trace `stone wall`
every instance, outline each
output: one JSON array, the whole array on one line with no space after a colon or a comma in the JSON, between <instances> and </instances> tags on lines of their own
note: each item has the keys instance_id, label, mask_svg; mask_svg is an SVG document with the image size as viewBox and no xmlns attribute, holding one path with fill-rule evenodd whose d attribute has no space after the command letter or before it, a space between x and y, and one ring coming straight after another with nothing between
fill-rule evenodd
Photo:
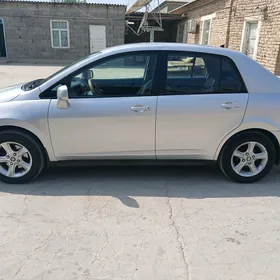
<instances>
[{"instance_id":1,"label":"stone wall","mask_svg":"<svg viewBox=\"0 0 280 280\"><path fill-rule=\"evenodd\" d=\"M9 60L15 61L36 59L43 60L51 60L56 61L60 60L67 61L72 61L90 54L89 25L106 25L106 39L107 47L122 44L124 43L124 34L125 6L81 4L77 5L78 9L68 4L39 3L10 2L0 2L0 18L4 19L8 56ZM52 48L51 41L50 20L67 20L69 24L70 48ZM83 11L86 15L81 12L79 9Z\"/></svg>"}]
</instances>

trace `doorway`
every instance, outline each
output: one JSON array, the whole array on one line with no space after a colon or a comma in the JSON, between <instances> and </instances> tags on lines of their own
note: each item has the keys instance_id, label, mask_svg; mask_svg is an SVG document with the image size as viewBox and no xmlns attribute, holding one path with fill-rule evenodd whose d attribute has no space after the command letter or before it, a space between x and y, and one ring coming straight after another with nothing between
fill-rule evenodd
<instances>
[{"instance_id":1,"label":"doorway","mask_svg":"<svg viewBox=\"0 0 280 280\"><path fill-rule=\"evenodd\" d=\"M188 22L184 22L179 24L178 23L177 31L177 35L176 42L181 43L186 43L187 41L187 34L188 36L187 30L188 26Z\"/></svg>"},{"instance_id":2,"label":"doorway","mask_svg":"<svg viewBox=\"0 0 280 280\"><path fill-rule=\"evenodd\" d=\"M104 25L91 25L89 26L90 40L90 53L96 52L106 48L106 26Z\"/></svg>"},{"instance_id":3,"label":"doorway","mask_svg":"<svg viewBox=\"0 0 280 280\"><path fill-rule=\"evenodd\" d=\"M5 37L4 20L0 18L0 57L7 57L7 53Z\"/></svg>"}]
</instances>

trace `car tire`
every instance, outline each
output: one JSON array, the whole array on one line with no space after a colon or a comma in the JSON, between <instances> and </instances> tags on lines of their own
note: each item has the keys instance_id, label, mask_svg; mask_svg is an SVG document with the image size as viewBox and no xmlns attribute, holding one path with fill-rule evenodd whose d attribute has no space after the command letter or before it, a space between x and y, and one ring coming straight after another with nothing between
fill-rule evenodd
<instances>
[{"instance_id":1,"label":"car tire","mask_svg":"<svg viewBox=\"0 0 280 280\"><path fill-rule=\"evenodd\" d=\"M21 184L29 182L33 180L41 173L45 166L45 159L42 148L40 143L26 133L20 131L12 130L0 132L0 180L6 183L13 184Z\"/></svg>"},{"instance_id":2,"label":"car tire","mask_svg":"<svg viewBox=\"0 0 280 280\"><path fill-rule=\"evenodd\" d=\"M258 132L246 132L230 139L221 152L219 159L219 165L224 174L233 181L240 183L253 183L265 177L271 170L275 163L276 155L276 150L274 145L270 138L263 134Z\"/></svg>"}]
</instances>

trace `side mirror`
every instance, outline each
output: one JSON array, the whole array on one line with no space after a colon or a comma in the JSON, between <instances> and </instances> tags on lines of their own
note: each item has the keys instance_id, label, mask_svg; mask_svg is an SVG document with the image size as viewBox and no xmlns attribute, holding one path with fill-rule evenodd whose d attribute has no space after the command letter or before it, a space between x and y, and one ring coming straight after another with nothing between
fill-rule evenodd
<instances>
[{"instance_id":1,"label":"side mirror","mask_svg":"<svg viewBox=\"0 0 280 280\"><path fill-rule=\"evenodd\" d=\"M66 85L61 85L63 86L58 87L57 92L57 108L62 109L67 109L69 106L69 100L68 102L69 97L68 93L68 89Z\"/></svg>"}]
</instances>

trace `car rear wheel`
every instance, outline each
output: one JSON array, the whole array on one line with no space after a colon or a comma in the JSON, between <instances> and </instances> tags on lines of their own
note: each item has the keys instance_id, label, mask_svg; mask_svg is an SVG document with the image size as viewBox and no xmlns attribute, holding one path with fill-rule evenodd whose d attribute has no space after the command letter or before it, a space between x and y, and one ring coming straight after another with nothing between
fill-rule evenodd
<instances>
[{"instance_id":1,"label":"car rear wheel","mask_svg":"<svg viewBox=\"0 0 280 280\"><path fill-rule=\"evenodd\" d=\"M7 131L5 132L0 132L0 179L4 182L14 184L26 183L36 178L40 174L43 169L44 165L44 158L42 150L39 143L27 134L17 131Z\"/></svg>"},{"instance_id":2,"label":"car rear wheel","mask_svg":"<svg viewBox=\"0 0 280 280\"><path fill-rule=\"evenodd\" d=\"M237 182L242 183L250 183L255 182L263 178L269 173L273 166L275 162L275 153L276 153L274 145L270 139L266 136L260 133L256 132L250 133L245 133L233 138L227 143L220 156L219 163L221 169L227 177Z\"/></svg>"}]
</instances>

